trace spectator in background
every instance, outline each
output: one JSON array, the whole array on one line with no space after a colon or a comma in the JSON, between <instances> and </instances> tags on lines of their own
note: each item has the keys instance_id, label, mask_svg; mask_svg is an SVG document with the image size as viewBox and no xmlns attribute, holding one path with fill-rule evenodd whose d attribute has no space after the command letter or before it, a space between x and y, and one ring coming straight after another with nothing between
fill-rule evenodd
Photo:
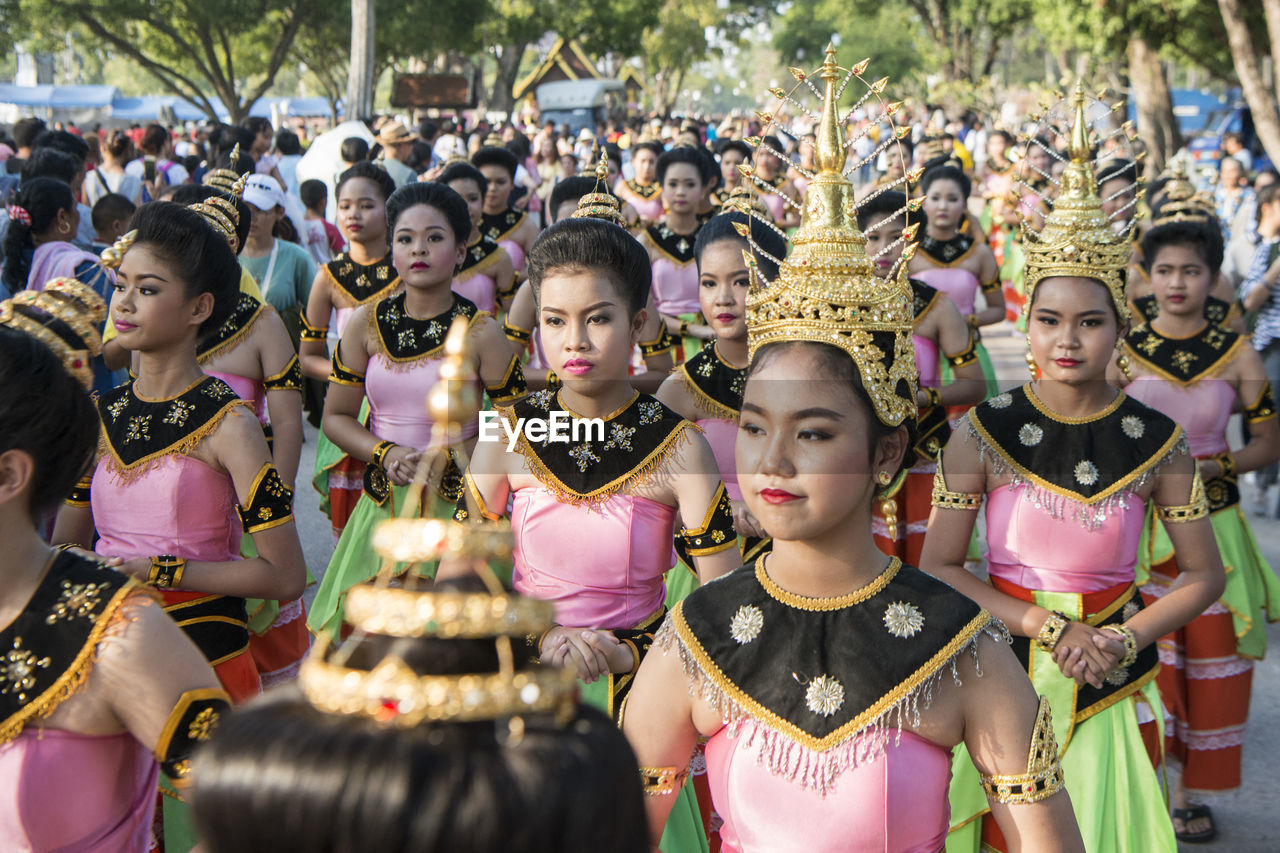
<instances>
[{"instance_id":1,"label":"spectator in background","mask_svg":"<svg viewBox=\"0 0 1280 853\"><path fill-rule=\"evenodd\" d=\"M275 133L275 148L279 156L276 166L278 172L283 182L286 192L296 197L299 191L296 172L297 166L302 156L302 151L300 139L294 132L286 129Z\"/></svg>"},{"instance_id":2,"label":"spectator in background","mask_svg":"<svg viewBox=\"0 0 1280 853\"><path fill-rule=\"evenodd\" d=\"M135 203L123 195L115 193L108 193L101 196L95 203L92 209L91 220L95 235L91 251L100 255L102 251L108 248L128 230L129 223L136 209Z\"/></svg>"},{"instance_id":3,"label":"spectator in background","mask_svg":"<svg viewBox=\"0 0 1280 853\"><path fill-rule=\"evenodd\" d=\"M316 266L306 249L282 237L286 220L284 207L286 198L283 188L273 176L259 174L250 176L242 198L253 216L240 259L241 265L257 282L264 301L277 310L289 331L293 345L297 348L301 326L300 318L309 298L311 283L316 274Z\"/></svg>"},{"instance_id":4,"label":"spectator in background","mask_svg":"<svg viewBox=\"0 0 1280 853\"><path fill-rule=\"evenodd\" d=\"M17 146L14 155L4 162L4 173L16 175L20 173L26 161L30 157L32 144L38 135L46 129L45 121L35 117L25 117L14 124L12 130L12 137Z\"/></svg>"},{"instance_id":5,"label":"spectator in background","mask_svg":"<svg viewBox=\"0 0 1280 853\"><path fill-rule=\"evenodd\" d=\"M1240 162L1232 157L1223 157L1219 165L1218 183L1213 194L1219 220L1225 239L1229 241L1231 235L1230 230L1236 215L1242 206L1247 206L1253 203L1253 190L1247 185L1245 171Z\"/></svg>"},{"instance_id":6,"label":"spectator in background","mask_svg":"<svg viewBox=\"0 0 1280 853\"><path fill-rule=\"evenodd\" d=\"M1233 131L1222 135L1222 149L1224 154L1238 162L1246 174L1253 170L1252 155L1244 145L1242 135Z\"/></svg>"},{"instance_id":7,"label":"spectator in background","mask_svg":"<svg viewBox=\"0 0 1280 853\"><path fill-rule=\"evenodd\" d=\"M417 174L407 163L412 151L414 136L398 121L387 121L379 131L376 140L383 148L382 165L395 182L397 188L417 181Z\"/></svg>"},{"instance_id":8,"label":"spectator in background","mask_svg":"<svg viewBox=\"0 0 1280 853\"><path fill-rule=\"evenodd\" d=\"M300 241L318 266L328 263L333 256L341 252L346 244L339 229L324 217L328 202L328 188L322 181L312 179L302 182L299 188L299 195L305 210L304 218L300 234Z\"/></svg>"},{"instance_id":9,"label":"spectator in background","mask_svg":"<svg viewBox=\"0 0 1280 853\"><path fill-rule=\"evenodd\" d=\"M1258 241L1254 250L1253 259L1239 293L1246 311L1256 313L1252 342L1255 349L1261 355L1267 376L1273 387L1280 385L1280 300L1277 296L1277 284L1280 280L1280 184L1272 183L1259 190L1256 201ZM1280 468L1275 463L1257 472L1255 483L1258 491L1253 498L1264 498L1268 488L1275 483Z\"/></svg>"},{"instance_id":10,"label":"spectator in background","mask_svg":"<svg viewBox=\"0 0 1280 853\"><path fill-rule=\"evenodd\" d=\"M361 137L349 137L342 142L340 149L340 155L343 162L343 167L340 171L345 171L357 163L367 161L370 148L369 143Z\"/></svg>"},{"instance_id":11,"label":"spectator in background","mask_svg":"<svg viewBox=\"0 0 1280 853\"><path fill-rule=\"evenodd\" d=\"M1264 188L1280 182L1280 173L1273 169L1266 169L1256 175L1253 184L1254 198L1246 205L1242 205L1232 224L1230 239L1226 247L1222 271L1233 287L1238 291L1248 273L1253 260L1255 250L1260 240L1258 229L1259 219L1258 201Z\"/></svg>"},{"instance_id":12,"label":"spectator in background","mask_svg":"<svg viewBox=\"0 0 1280 853\"><path fill-rule=\"evenodd\" d=\"M133 141L122 130L114 130L101 145L102 163L87 174L84 185L84 198L88 204L93 205L107 194L120 194L136 205L141 203L142 183L140 179L126 172L126 165L136 157Z\"/></svg>"},{"instance_id":13,"label":"spectator in background","mask_svg":"<svg viewBox=\"0 0 1280 853\"><path fill-rule=\"evenodd\" d=\"M276 164L276 158L270 154L273 141L274 129L270 120L263 117L250 116L241 122L241 127L252 134L252 138L245 152L251 156L257 165L258 174L269 174Z\"/></svg>"},{"instance_id":14,"label":"spectator in background","mask_svg":"<svg viewBox=\"0 0 1280 853\"><path fill-rule=\"evenodd\" d=\"M162 188L186 183L190 177L186 168L172 159L172 139L169 131L160 125L154 123L147 126L143 133L138 146L141 150L142 157L129 163L126 169L126 173L140 179L143 185L143 202L148 201L158 196Z\"/></svg>"},{"instance_id":15,"label":"spectator in background","mask_svg":"<svg viewBox=\"0 0 1280 853\"><path fill-rule=\"evenodd\" d=\"M78 201L82 196L87 158L89 153L87 144L82 137L66 131L46 130L37 136L32 145L32 151L53 150L66 154L74 160L74 170L69 184L76 199L79 218L79 229L70 241L82 249L87 249L91 246L94 236L91 220L91 207Z\"/></svg>"}]
</instances>

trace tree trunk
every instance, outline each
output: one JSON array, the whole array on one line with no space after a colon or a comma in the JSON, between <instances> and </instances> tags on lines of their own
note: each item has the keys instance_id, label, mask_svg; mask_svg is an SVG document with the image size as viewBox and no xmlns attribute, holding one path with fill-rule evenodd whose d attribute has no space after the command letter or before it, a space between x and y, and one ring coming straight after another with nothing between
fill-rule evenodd
<instances>
[{"instance_id":1,"label":"tree trunk","mask_svg":"<svg viewBox=\"0 0 1280 853\"><path fill-rule=\"evenodd\" d=\"M1181 139L1173 109L1172 100L1165 69L1156 52L1146 40L1132 36L1128 46L1129 73L1132 94L1137 108L1137 129L1148 151L1146 162L1147 175L1155 176L1164 170L1166 162L1181 148Z\"/></svg>"},{"instance_id":2,"label":"tree trunk","mask_svg":"<svg viewBox=\"0 0 1280 853\"><path fill-rule=\"evenodd\" d=\"M527 47L527 43L519 43L503 47L501 54L497 55L497 68L489 108L494 111L506 113L510 117L515 104L513 89L517 79L521 62Z\"/></svg>"},{"instance_id":3,"label":"tree trunk","mask_svg":"<svg viewBox=\"0 0 1280 853\"><path fill-rule=\"evenodd\" d=\"M376 59L374 55L375 15L373 0L351 0L351 12L352 18L350 66L347 85L345 118L365 120L372 118Z\"/></svg>"},{"instance_id":4,"label":"tree trunk","mask_svg":"<svg viewBox=\"0 0 1280 853\"><path fill-rule=\"evenodd\" d=\"M1255 127L1262 145L1273 162L1280 163L1280 117L1277 113L1277 103L1274 93L1265 87L1260 70L1260 63L1251 38L1250 29L1242 13L1239 0L1218 0L1234 65L1244 97L1252 112ZM1280 51L1276 38L1280 30L1280 4L1272 0L1264 0L1264 4L1273 55Z\"/></svg>"}]
</instances>

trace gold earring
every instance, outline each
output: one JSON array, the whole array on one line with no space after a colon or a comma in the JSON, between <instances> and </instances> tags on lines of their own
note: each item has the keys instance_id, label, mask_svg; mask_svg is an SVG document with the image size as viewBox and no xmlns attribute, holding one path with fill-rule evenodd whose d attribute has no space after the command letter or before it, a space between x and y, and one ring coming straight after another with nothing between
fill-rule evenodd
<instances>
[{"instance_id":1,"label":"gold earring","mask_svg":"<svg viewBox=\"0 0 1280 853\"><path fill-rule=\"evenodd\" d=\"M895 497L905 479L906 470L900 471L897 478L887 470L880 470L877 475L877 481L882 488L876 498L880 501L879 507L886 526L888 539L896 543L898 536L898 526L897 515L898 507Z\"/></svg>"},{"instance_id":2,"label":"gold earring","mask_svg":"<svg viewBox=\"0 0 1280 853\"><path fill-rule=\"evenodd\" d=\"M877 475L877 482L882 486L888 486L892 478L890 474L887 470L880 470Z\"/></svg>"},{"instance_id":3,"label":"gold earring","mask_svg":"<svg viewBox=\"0 0 1280 853\"><path fill-rule=\"evenodd\" d=\"M1024 357L1033 381L1039 379L1039 372L1037 363L1035 361L1028 340L1026 352Z\"/></svg>"},{"instance_id":4,"label":"gold earring","mask_svg":"<svg viewBox=\"0 0 1280 853\"><path fill-rule=\"evenodd\" d=\"M1119 353L1117 360L1117 366L1124 376L1127 382L1132 382L1133 377L1130 368L1130 361L1123 349L1123 340L1117 342L1117 349Z\"/></svg>"}]
</instances>

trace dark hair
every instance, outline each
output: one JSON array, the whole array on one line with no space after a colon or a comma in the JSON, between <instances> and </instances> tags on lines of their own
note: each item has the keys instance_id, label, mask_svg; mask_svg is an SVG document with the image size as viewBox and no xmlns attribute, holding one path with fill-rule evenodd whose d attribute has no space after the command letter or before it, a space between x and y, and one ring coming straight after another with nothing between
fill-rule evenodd
<instances>
[{"instance_id":1,"label":"dark hair","mask_svg":"<svg viewBox=\"0 0 1280 853\"><path fill-rule=\"evenodd\" d=\"M440 133L440 127L437 122L430 120L423 120L419 125L418 131L420 137L424 140L431 140Z\"/></svg>"},{"instance_id":2,"label":"dark hair","mask_svg":"<svg viewBox=\"0 0 1280 853\"><path fill-rule=\"evenodd\" d=\"M335 200L339 197L344 184L353 179L361 178L373 181L379 188L385 202L396 190L395 182L382 166L366 160L360 160L339 175L335 188Z\"/></svg>"},{"instance_id":3,"label":"dark hair","mask_svg":"<svg viewBox=\"0 0 1280 853\"><path fill-rule=\"evenodd\" d=\"M925 172L921 180L921 192L927 194L931 185L940 180L945 180L953 182L960 188L962 200L967 199L971 193L972 185L970 180L961 169L950 165L941 165L932 168Z\"/></svg>"},{"instance_id":4,"label":"dark hair","mask_svg":"<svg viewBox=\"0 0 1280 853\"><path fill-rule=\"evenodd\" d=\"M786 239L756 217L749 217L739 211L732 211L711 217L699 230L694 245L694 252L697 264L701 271L702 256L707 247L725 240L731 241L752 252L760 273L770 282L778 275L778 265L769 256L778 260L784 259L787 253ZM751 243L737 232L734 224L748 224L751 230Z\"/></svg>"},{"instance_id":5,"label":"dark hair","mask_svg":"<svg viewBox=\"0 0 1280 853\"><path fill-rule=\"evenodd\" d=\"M27 279L31 269L31 259L27 254L35 250L34 235L43 233L51 226L60 211L71 211L75 209L75 199L68 184L55 178L42 177L22 181L12 203L26 210L32 222L28 225L11 217L3 241L3 256L5 260L2 278L12 293L27 287ZM44 282L38 282L37 286L43 286Z\"/></svg>"},{"instance_id":6,"label":"dark hair","mask_svg":"<svg viewBox=\"0 0 1280 853\"><path fill-rule=\"evenodd\" d=\"M240 199L234 199L228 194L208 185L188 184L174 186L167 197L169 201L186 206L202 202L214 197L221 197L233 202L236 207L238 217L236 222L237 242L237 255L243 250L251 225L251 212L247 203Z\"/></svg>"},{"instance_id":7,"label":"dark hair","mask_svg":"<svg viewBox=\"0 0 1280 853\"><path fill-rule=\"evenodd\" d=\"M222 156L231 152L238 143L241 147L243 155L247 156L248 149L252 146L254 134L245 128L231 125L219 125L209 136L209 158L211 162L217 162Z\"/></svg>"},{"instance_id":8,"label":"dark hair","mask_svg":"<svg viewBox=\"0 0 1280 853\"><path fill-rule=\"evenodd\" d=\"M631 146L632 157L640 151L649 151L657 158L661 157L664 152L662 145L656 142L650 141L637 142Z\"/></svg>"},{"instance_id":9,"label":"dark hair","mask_svg":"<svg viewBox=\"0 0 1280 853\"><path fill-rule=\"evenodd\" d=\"M242 120L240 125L256 137L265 131L272 132L274 127L269 119L259 116L249 116Z\"/></svg>"},{"instance_id":10,"label":"dark hair","mask_svg":"<svg viewBox=\"0 0 1280 853\"><path fill-rule=\"evenodd\" d=\"M692 165L697 171L701 185L705 186L710 178L706 173L706 163L698 152L698 149L691 146L680 146L665 152L658 158L656 170L656 179L659 184L663 184L668 170L674 165L681 163Z\"/></svg>"},{"instance_id":11,"label":"dark hair","mask_svg":"<svg viewBox=\"0 0 1280 853\"><path fill-rule=\"evenodd\" d=\"M562 180L555 185L550 196L547 213L548 217L554 217L558 208L568 201L578 202L582 197L595 191L597 184L595 177L581 176L573 176Z\"/></svg>"},{"instance_id":12,"label":"dark hair","mask_svg":"<svg viewBox=\"0 0 1280 853\"><path fill-rule=\"evenodd\" d=\"M297 134L290 130L286 129L282 129L275 134L274 142L277 149L284 155L297 155L301 153L301 143Z\"/></svg>"},{"instance_id":13,"label":"dark hair","mask_svg":"<svg viewBox=\"0 0 1280 853\"><path fill-rule=\"evenodd\" d=\"M1211 280L1216 278L1220 270L1224 254L1222 233L1216 222L1205 223L1185 221L1168 223L1150 228L1144 235L1141 242L1142 262L1144 268L1149 275L1159 250L1167 246L1185 246L1195 250L1209 269Z\"/></svg>"},{"instance_id":14,"label":"dark hair","mask_svg":"<svg viewBox=\"0 0 1280 853\"><path fill-rule=\"evenodd\" d=\"M169 131L158 124L154 123L147 126L138 145L145 154L153 156L159 156L171 138Z\"/></svg>"},{"instance_id":15,"label":"dark hair","mask_svg":"<svg viewBox=\"0 0 1280 853\"><path fill-rule=\"evenodd\" d=\"M718 156L722 158L727 151L736 151L743 155L744 162L749 163L752 159L753 151L747 143L741 140L735 139L729 139L722 142L718 148Z\"/></svg>"},{"instance_id":16,"label":"dark hair","mask_svg":"<svg viewBox=\"0 0 1280 853\"><path fill-rule=\"evenodd\" d=\"M473 181L480 191L481 197L487 192L488 180L478 168L468 163L462 162L449 164L438 177L436 182L447 185L455 181Z\"/></svg>"},{"instance_id":17,"label":"dark hair","mask_svg":"<svg viewBox=\"0 0 1280 853\"><path fill-rule=\"evenodd\" d=\"M15 449L24 450L35 462L27 504L33 522L62 502L92 462L97 443L98 419L94 406L84 389L49 348L33 337L9 327L0 327L0 453Z\"/></svg>"},{"instance_id":18,"label":"dark hair","mask_svg":"<svg viewBox=\"0 0 1280 853\"><path fill-rule=\"evenodd\" d=\"M1109 181L1117 179L1123 179L1131 183L1135 183L1137 178L1137 167L1134 161L1126 159L1111 160L1099 170L1096 185L1100 188Z\"/></svg>"},{"instance_id":19,"label":"dark hair","mask_svg":"<svg viewBox=\"0 0 1280 853\"><path fill-rule=\"evenodd\" d=\"M1255 208L1256 208L1255 218L1257 222L1261 221L1263 207L1274 202L1280 193L1280 182L1270 184L1257 191L1256 196Z\"/></svg>"},{"instance_id":20,"label":"dark hair","mask_svg":"<svg viewBox=\"0 0 1280 853\"><path fill-rule=\"evenodd\" d=\"M644 308L650 294L652 283L652 270L648 255L642 246L621 227L602 220L591 218L570 218L559 221L542 232L532 245L527 261L526 272L536 300L540 300L541 285L547 274L554 270L600 270L610 274L632 317Z\"/></svg>"},{"instance_id":21,"label":"dark hair","mask_svg":"<svg viewBox=\"0 0 1280 853\"><path fill-rule=\"evenodd\" d=\"M704 187L719 188L723 183L723 177L717 160L714 154L706 147L697 147L697 151L700 159Z\"/></svg>"},{"instance_id":22,"label":"dark hair","mask_svg":"<svg viewBox=\"0 0 1280 853\"><path fill-rule=\"evenodd\" d=\"M44 130L37 136L32 144L32 150L50 149L57 150L69 155L77 161L81 170L89 157L89 146L83 138L67 131L49 130Z\"/></svg>"},{"instance_id":23,"label":"dark hair","mask_svg":"<svg viewBox=\"0 0 1280 853\"><path fill-rule=\"evenodd\" d=\"M234 150L223 152L217 159L217 168L231 171L238 175L243 175L247 173L251 175L256 172L256 165L250 155L242 148L239 158L232 158Z\"/></svg>"},{"instance_id":24,"label":"dark hair","mask_svg":"<svg viewBox=\"0 0 1280 853\"><path fill-rule=\"evenodd\" d=\"M91 222L96 231L102 231L114 221L131 217L136 210L136 206L129 198L117 193L106 193L98 199L92 207Z\"/></svg>"},{"instance_id":25,"label":"dark hair","mask_svg":"<svg viewBox=\"0 0 1280 853\"><path fill-rule=\"evenodd\" d=\"M22 182L27 182L36 178L44 177L54 179L70 185L83 170L83 165L65 152L50 148L35 149L23 165L20 174Z\"/></svg>"},{"instance_id":26,"label":"dark hair","mask_svg":"<svg viewBox=\"0 0 1280 853\"><path fill-rule=\"evenodd\" d=\"M907 221L906 213L903 209L907 204L907 198L904 192L894 190L890 190L875 195L860 203L856 209L858 229L865 232L873 225L891 217L897 218L894 214L902 217L905 225Z\"/></svg>"},{"instance_id":27,"label":"dark hair","mask_svg":"<svg viewBox=\"0 0 1280 853\"><path fill-rule=\"evenodd\" d=\"M1168 175L1161 175L1151 180L1147 185L1145 196L1145 200L1149 209L1154 209L1157 207L1156 200L1163 192L1165 187L1171 179Z\"/></svg>"},{"instance_id":28,"label":"dark hair","mask_svg":"<svg viewBox=\"0 0 1280 853\"><path fill-rule=\"evenodd\" d=\"M518 165L518 161L515 155L505 147L487 146L479 148L471 159L471 163L478 169L488 165L494 165L499 166L508 172L514 180Z\"/></svg>"},{"instance_id":29,"label":"dark hair","mask_svg":"<svg viewBox=\"0 0 1280 853\"><path fill-rule=\"evenodd\" d=\"M186 285L186 294L189 299L208 292L214 297L213 311L198 329L198 337L203 337L220 326L231 314L239 298L240 269L234 253L224 236L200 214L180 204L169 201L147 203L139 208L131 221L130 228L138 231L135 245L147 245L169 265Z\"/></svg>"},{"instance_id":30,"label":"dark hair","mask_svg":"<svg viewBox=\"0 0 1280 853\"><path fill-rule=\"evenodd\" d=\"M356 164L367 160L369 153L369 143L361 137L349 137L344 139L340 147L340 158L347 163Z\"/></svg>"},{"instance_id":31,"label":"dark hair","mask_svg":"<svg viewBox=\"0 0 1280 853\"><path fill-rule=\"evenodd\" d=\"M18 148L31 148L35 139L47 126L43 120L33 116L29 116L18 120L12 127L12 136Z\"/></svg>"},{"instance_id":32,"label":"dark hair","mask_svg":"<svg viewBox=\"0 0 1280 853\"><path fill-rule=\"evenodd\" d=\"M999 137L1005 140L1007 146L1012 146L1015 141L1013 135L1002 129L996 129L990 132L989 137Z\"/></svg>"},{"instance_id":33,"label":"dark hair","mask_svg":"<svg viewBox=\"0 0 1280 853\"><path fill-rule=\"evenodd\" d=\"M395 190L386 203L387 237L390 242L398 218L407 210L418 205L425 205L436 209L445 217L458 243L465 244L473 227L469 209L464 199L455 191L443 183L414 182Z\"/></svg>"},{"instance_id":34,"label":"dark hair","mask_svg":"<svg viewBox=\"0 0 1280 853\"><path fill-rule=\"evenodd\" d=\"M129 158L135 151L135 147L131 138L121 130L115 130L110 133L103 145L103 150L110 154L116 161L123 161Z\"/></svg>"},{"instance_id":35,"label":"dark hair","mask_svg":"<svg viewBox=\"0 0 1280 853\"><path fill-rule=\"evenodd\" d=\"M302 203L309 211L325 204L327 200L328 190L323 181L312 179L302 181L299 187L299 196Z\"/></svg>"},{"instance_id":36,"label":"dark hair","mask_svg":"<svg viewBox=\"0 0 1280 853\"><path fill-rule=\"evenodd\" d=\"M228 715L196 758L192 799L197 829L212 853L362 853L371 849L393 853L442 853L465 850L474 853L647 853L649 839L636 759L625 737L603 713L583 706L564 728L543 717L526 716L520 738L507 738L505 721L427 724L407 729L387 728L367 718L324 713L309 703L292 685L265 696ZM431 675L477 671L460 662L485 650L495 659L492 640L400 640L385 644L411 667L431 649Z\"/></svg>"},{"instance_id":37,"label":"dark hair","mask_svg":"<svg viewBox=\"0 0 1280 853\"><path fill-rule=\"evenodd\" d=\"M433 149L431 145L420 140L416 140L411 144L410 155L405 164L420 174L430 167L433 157Z\"/></svg>"},{"instance_id":38,"label":"dark hair","mask_svg":"<svg viewBox=\"0 0 1280 853\"><path fill-rule=\"evenodd\" d=\"M868 425L866 433L869 461L880 441L898 429L905 427L907 431L907 448L895 477L900 471L910 469L916 462L912 448L916 439L915 417L908 417L900 427L889 427L879 420L855 363L848 353L834 345L810 341L772 343L761 347L752 358L747 375L748 379L771 359L790 349L804 346L820 362L820 374L812 377L827 387L834 385L845 387L864 408ZM875 343L883 353L894 353L895 347L892 332L871 332ZM900 383L897 393L905 397L911 396L905 383Z\"/></svg>"}]
</instances>

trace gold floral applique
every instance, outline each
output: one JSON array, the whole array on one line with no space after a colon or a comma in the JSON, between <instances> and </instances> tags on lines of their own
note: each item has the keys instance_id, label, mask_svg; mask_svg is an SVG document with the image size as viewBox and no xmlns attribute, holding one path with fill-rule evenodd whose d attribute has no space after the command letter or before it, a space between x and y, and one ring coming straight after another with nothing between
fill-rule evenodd
<instances>
[{"instance_id":1,"label":"gold floral applique","mask_svg":"<svg viewBox=\"0 0 1280 853\"><path fill-rule=\"evenodd\" d=\"M38 658L33 652L21 648L23 638L15 637L12 649L0 657L0 695L15 694L20 703L27 700L26 691L31 690L36 684L36 672L40 669L47 669L51 663L51 657Z\"/></svg>"},{"instance_id":2,"label":"gold floral applique","mask_svg":"<svg viewBox=\"0 0 1280 853\"><path fill-rule=\"evenodd\" d=\"M1192 364L1200 359L1198 356L1190 352L1183 350L1176 350L1171 357L1171 360L1181 372L1188 373Z\"/></svg>"},{"instance_id":3,"label":"gold floral applique","mask_svg":"<svg viewBox=\"0 0 1280 853\"><path fill-rule=\"evenodd\" d=\"M568 452L568 455L573 458L580 472L585 472L594 463L599 461L599 456L595 454L589 445L584 443L575 447Z\"/></svg>"},{"instance_id":4,"label":"gold floral applique","mask_svg":"<svg viewBox=\"0 0 1280 853\"><path fill-rule=\"evenodd\" d=\"M628 452L632 451L631 437L635 432L635 427L627 427L616 422L611 425L612 429L612 433L610 438L604 446L605 450L619 449Z\"/></svg>"},{"instance_id":5,"label":"gold floral applique","mask_svg":"<svg viewBox=\"0 0 1280 853\"><path fill-rule=\"evenodd\" d=\"M64 580L61 584L61 594L59 600L45 620L46 624L52 625L63 619L79 618L91 615L101 602L102 593L110 586L105 582L97 584L90 583L74 584Z\"/></svg>"},{"instance_id":6,"label":"gold floral applique","mask_svg":"<svg viewBox=\"0 0 1280 853\"><path fill-rule=\"evenodd\" d=\"M190 415L195 409L195 405L178 400L174 400L171 404L169 409L162 421L163 424L172 425L182 428Z\"/></svg>"},{"instance_id":7,"label":"gold floral applique","mask_svg":"<svg viewBox=\"0 0 1280 853\"><path fill-rule=\"evenodd\" d=\"M200 741L208 740L212 731L217 725L219 721L219 715L211 708L204 708L191 722L188 729L188 735L191 740Z\"/></svg>"},{"instance_id":8,"label":"gold floral applique","mask_svg":"<svg viewBox=\"0 0 1280 853\"><path fill-rule=\"evenodd\" d=\"M835 714L843 704L845 694L843 686L837 679L823 674L810 682L806 691L806 704L813 713L826 717Z\"/></svg>"},{"instance_id":9,"label":"gold floral applique","mask_svg":"<svg viewBox=\"0 0 1280 853\"><path fill-rule=\"evenodd\" d=\"M126 443L136 440L150 440L149 429L151 418L151 414L131 416L127 429L125 439Z\"/></svg>"}]
</instances>

